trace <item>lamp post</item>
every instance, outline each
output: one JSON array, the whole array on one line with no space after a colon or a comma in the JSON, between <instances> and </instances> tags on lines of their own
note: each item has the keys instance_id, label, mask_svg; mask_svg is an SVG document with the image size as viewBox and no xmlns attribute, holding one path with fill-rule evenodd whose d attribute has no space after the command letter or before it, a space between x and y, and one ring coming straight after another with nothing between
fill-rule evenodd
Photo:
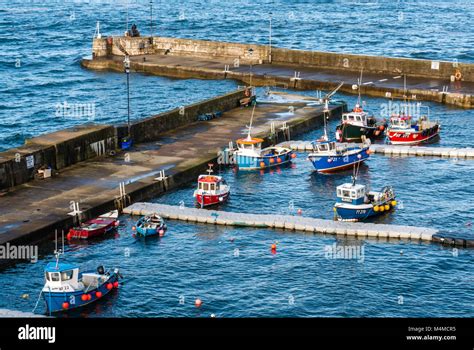
<instances>
[{"instance_id":1,"label":"lamp post","mask_svg":"<svg viewBox=\"0 0 474 350\"><path fill-rule=\"evenodd\" d=\"M250 59L249 73L250 77L250 81L249 83L251 88L252 84L252 61L253 51L254 51L251 47L250 49L249 47L248 52Z\"/></svg>"},{"instance_id":2,"label":"lamp post","mask_svg":"<svg viewBox=\"0 0 474 350\"><path fill-rule=\"evenodd\" d=\"M150 0L150 37L153 37L153 0Z\"/></svg>"},{"instance_id":3,"label":"lamp post","mask_svg":"<svg viewBox=\"0 0 474 350\"><path fill-rule=\"evenodd\" d=\"M123 60L124 66L124 70L126 74L127 78L127 104L128 116L127 121L128 129L128 133L127 137L130 137L130 95L129 82L130 64L130 60L128 55L126 55L124 61Z\"/></svg>"},{"instance_id":4,"label":"lamp post","mask_svg":"<svg viewBox=\"0 0 474 350\"><path fill-rule=\"evenodd\" d=\"M269 16L269 57L268 55L269 63L273 62L272 61L272 12L270 12Z\"/></svg>"}]
</instances>

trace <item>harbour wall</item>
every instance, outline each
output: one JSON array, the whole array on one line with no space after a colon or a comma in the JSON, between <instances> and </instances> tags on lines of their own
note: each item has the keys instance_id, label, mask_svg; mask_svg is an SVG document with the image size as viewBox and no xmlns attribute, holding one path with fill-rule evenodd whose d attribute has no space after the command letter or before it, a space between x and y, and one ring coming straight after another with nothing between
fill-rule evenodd
<instances>
[{"instance_id":1,"label":"harbour wall","mask_svg":"<svg viewBox=\"0 0 474 350\"><path fill-rule=\"evenodd\" d=\"M159 37L140 37L136 38L128 37L107 37L93 40L93 58L104 57L111 55L124 56L123 48L130 56L152 54L160 54L206 58L212 59L219 58L238 59L242 63L270 63L278 65L291 65L297 67L309 67L325 69L333 69L341 71L358 72L362 69L367 73L396 74L404 74L408 76L428 78L449 79L453 76L458 68L461 73L463 81L474 82L474 64L455 61L446 61L389 57L317 51L299 50L280 48L263 45L247 44L190 39ZM249 49L254 50L250 56Z\"/></svg>"},{"instance_id":2,"label":"harbour wall","mask_svg":"<svg viewBox=\"0 0 474 350\"><path fill-rule=\"evenodd\" d=\"M0 190L7 190L30 181L34 179L38 169L42 167L50 167L53 171L59 171L72 165L90 159L107 156L118 149L120 139L126 136L129 128L125 125L114 126L110 125L84 125L43 135L27 140L23 146L5 151L0 153ZM226 111L239 106L239 100L244 97L244 90L239 90L197 103L185 106L132 123L130 130L133 141L138 143L153 141L163 132L187 125L197 120L198 115L218 111Z\"/></svg>"}]
</instances>

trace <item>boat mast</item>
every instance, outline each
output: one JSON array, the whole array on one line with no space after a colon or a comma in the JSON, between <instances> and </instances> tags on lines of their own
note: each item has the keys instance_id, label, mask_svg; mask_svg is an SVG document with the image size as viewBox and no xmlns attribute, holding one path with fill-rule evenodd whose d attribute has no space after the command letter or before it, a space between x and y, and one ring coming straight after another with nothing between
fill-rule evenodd
<instances>
[{"instance_id":1,"label":"boat mast","mask_svg":"<svg viewBox=\"0 0 474 350\"><path fill-rule=\"evenodd\" d=\"M251 131L253 119L255 109L256 105L255 103L253 106L253 107L251 115L250 124L247 126L248 130L248 134L246 139L247 141L251 141L252 140L251 135Z\"/></svg>"},{"instance_id":2,"label":"boat mast","mask_svg":"<svg viewBox=\"0 0 474 350\"><path fill-rule=\"evenodd\" d=\"M359 106L360 108L361 104L361 90L362 80L363 72L363 68L361 68L361 71L358 83L358 98L357 103Z\"/></svg>"}]
</instances>

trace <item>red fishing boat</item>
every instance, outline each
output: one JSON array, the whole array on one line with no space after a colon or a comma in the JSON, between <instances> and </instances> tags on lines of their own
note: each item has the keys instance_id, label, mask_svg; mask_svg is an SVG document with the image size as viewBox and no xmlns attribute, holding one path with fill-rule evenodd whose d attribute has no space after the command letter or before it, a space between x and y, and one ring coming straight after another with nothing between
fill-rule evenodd
<instances>
[{"instance_id":1,"label":"red fishing boat","mask_svg":"<svg viewBox=\"0 0 474 350\"><path fill-rule=\"evenodd\" d=\"M395 144L416 145L433 139L439 135L440 130L440 126L439 122L431 122L427 116L421 116L418 120L414 120L410 115L395 115L390 118L390 124L387 130L386 134L391 144Z\"/></svg>"},{"instance_id":2,"label":"red fishing boat","mask_svg":"<svg viewBox=\"0 0 474 350\"><path fill-rule=\"evenodd\" d=\"M230 187L221 176L212 175L212 164L209 164L208 174L204 175L200 175L198 178L198 188L195 190L193 195L196 199L197 204L202 208L208 206L215 205L226 202L230 195Z\"/></svg>"},{"instance_id":3,"label":"red fishing boat","mask_svg":"<svg viewBox=\"0 0 474 350\"><path fill-rule=\"evenodd\" d=\"M95 237L101 236L117 228L119 224L118 217L118 211L114 210L84 223L77 227L71 228L67 236L67 240L78 239L87 239Z\"/></svg>"}]
</instances>

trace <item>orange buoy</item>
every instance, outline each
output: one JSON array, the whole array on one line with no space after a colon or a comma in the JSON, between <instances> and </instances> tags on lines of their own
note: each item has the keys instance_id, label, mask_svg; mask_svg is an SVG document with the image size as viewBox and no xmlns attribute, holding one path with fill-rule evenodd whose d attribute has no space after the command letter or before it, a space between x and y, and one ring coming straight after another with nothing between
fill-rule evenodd
<instances>
[{"instance_id":1,"label":"orange buoy","mask_svg":"<svg viewBox=\"0 0 474 350\"><path fill-rule=\"evenodd\" d=\"M87 299L89 302L92 298L91 294L87 294Z\"/></svg>"},{"instance_id":2,"label":"orange buoy","mask_svg":"<svg viewBox=\"0 0 474 350\"><path fill-rule=\"evenodd\" d=\"M101 298L102 297L102 293L99 291L98 290L95 294L97 298Z\"/></svg>"},{"instance_id":3,"label":"orange buoy","mask_svg":"<svg viewBox=\"0 0 474 350\"><path fill-rule=\"evenodd\" d=\"M135 231L136 231L136 227L134 226L132 226L132 230Z\"/></svg>"},{"instance_id":4,"label":"orange buoy","mask_svg":"<svg viewBox=\"0 0 474 350\"><path fill-rule=\"evenodd\" d=\"M372 152L369 148L366 152L369 156Z\"/></svg>"},{"instance_id":5,"label":"orange buoy","mask_svg":"<svg viewBox=\"0 0 474 350\"><path fill-rule=\"evenodd\" d=\"M63 302L62 305L63 310L64 309L68 309L69 307L69 303L67 302Z\"/></svg>"},{"instance_id":6,"label":"orange buoy","mask_svg":"<svg viewBox=\"0 0 474 350\"><path fill-rule=\"evenodd\" d=\"M291 159L292 157L293 159L297 157L296 153L292 153L291 155Z\"/></svg>"},{"instance_id":7,"label":"orange buoy","mask_svg":"<svg viewBox=\"0 0 474 350\"><path fill-rule=\"evenodd\" d=\"M264 161L260 162L260 167L263 168L265 167L265 163L263 162Z\"/></svg>"},{"instance_id":8,"label":"orange buoy","mask_svg":"<svg viewBox=\"0 0 474 350\"><path fill-rule=\"evenodd\" d=\"M88 295L87 294L83 294L81 297L82 302L83 301L87 301L88 299Z\"/></svg>"},{"instance_id":9,"label":"orange buoy","mask_svg":"<svg viewBox=\"0 0 474 350\"><path fill-rule=\"evenodd\" d=\"M195 300L195 305L197 308L201 307L202 303L202 300L198 298Z\"/></svg>"},{"instance_id":10,"label":"orange buoy","mask_svg":"<svg viewBox=\"0 0 474 350\"><path fill-rule=\"evenodd\" d=\"M282 161L282 160L279 156L277 159L277 163L281 163Z\"/></svg>"},{"instance_id":11,"label":"orange buoy","mask_svg":"<svg viewBox=\"0 0 474 350\"><path fill-rule=\"evenodd\" d=\"M108 283L106 286L107 289L110 290L113 288L113 284L112 283Z\"/></svg>"},{"instance_id":12,"label":"orange buoy","mask_svg":"<svg viewBox=\"0 0 474 350\"><path fill-rule=\"evenodd\" d=\"M159 232L159 236L162 237L164 236L165 232L163 229L160 229Z\"/></svg>"},{"instance_id":13,"label":"orange buoy","mask_svg":"<svg viewBox=\"0 0 474 350\"><path fill-rule=\"evenodd\" d=\"M277 247L277 246L274 242L271 246L271 250L274 251L276 251Z\"/></svg>"},{"instance_id":14,"label":"orange buoy","mask_svg":"<svg viewBox=\"0 0 474 350\"><path fill-rule=\"evenodd\" d=\"M385 127L384 125L380 125L379 128L380 131L382 131L386 128Z\"/></svg>"},{"instance_id":15,"label":"orange buoy","mask_svg":"<svg viewBox=\"0 0 474 350\"><path fill-rule=\"evenodd\" d=\"M275 162L275 159L274 158L270 158L269 162L272 164L276 163Z\"/></svg>"},{"instance_id":16,"label":"orange buoy","mask_svg":"<svg viewBox=\"0 0 474 350\"><path fill-rule=\"evenodd\" d=\"M120 287L119 286L119 282L117 281L116 281L113 283L113 287L116 288Z\"/></svg>"},{"instance_id":17,"label":"orange buoy","mask_svg":"<svg viewBox=\"0 0 474 350\"><path fill-rule=\"evenodd\" d=\"M69 232L66 236L67 240L71 240L72 238L72 234L70 233Z\"/></svg>"},{"instance_id":18,"label":"orange buoy","mask_svg":"<svg viewBox=\"0 0 474 350\"><path fill-rule=\"evenodd\" d=\"M298 209L297 211L298 215L301 215L302 213L302 209Z\"/></svg>"}]
</instances>

